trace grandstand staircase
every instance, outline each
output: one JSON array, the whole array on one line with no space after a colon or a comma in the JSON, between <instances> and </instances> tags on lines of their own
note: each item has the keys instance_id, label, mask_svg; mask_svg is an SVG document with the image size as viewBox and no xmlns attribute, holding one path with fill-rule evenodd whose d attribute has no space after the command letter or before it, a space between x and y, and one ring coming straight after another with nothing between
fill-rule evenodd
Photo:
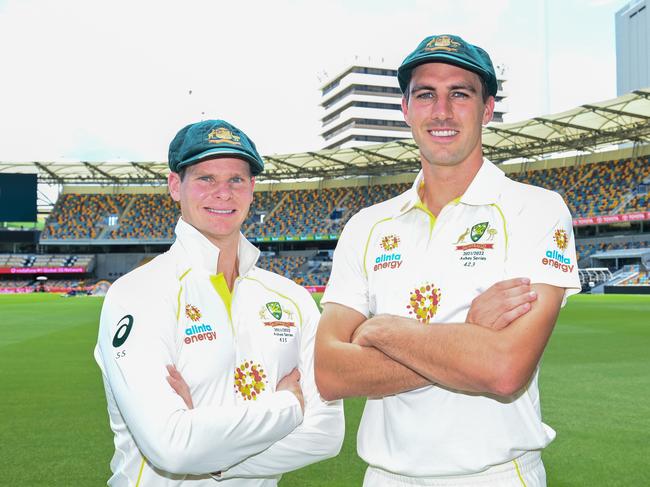
<instances>
[{"instance_id":1,"label":"grandstand staircase","mask_svg":"<svg viewBox=\"0 0 650 487\"><path fill-rule=\"evenodd\" d=\"M99 233L97 238L98 240L107 238L107 234L114 229L117 229L121 225L123 216L126 215L135 202L135 198L131 197L126 205L118 217L117 224L115 227L110 227L105 224L100 225L104 228Z\"/></svg>"}]
</instances>

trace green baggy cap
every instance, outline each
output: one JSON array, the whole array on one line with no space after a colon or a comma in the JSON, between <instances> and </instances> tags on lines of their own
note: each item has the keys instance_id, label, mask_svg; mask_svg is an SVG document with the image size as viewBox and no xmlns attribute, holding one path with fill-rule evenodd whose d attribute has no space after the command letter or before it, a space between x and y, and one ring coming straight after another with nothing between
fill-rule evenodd
<instances>
[{"instance_id":1,"label":"green baggy cap","mask_svg":"<svg viewBox=\"0 0 650 487\"><path fill-rule=\"evenodd\" d=\"M424 63L437 62L451 64L476 73L485 81L490 95L495 96L497 92L497 81L495 71L489 55L479 47L468 43L458 36L450 35L438 35L425 38L412 53L405 58L398 70L398 80L402 93L406 93L411 77L414 68Z\"/></svg>"},{"instance_id":2,"label":"green baggy cap","mask_svg":"<svg viewBox=\"0 0 650 487\"><path fill-rule=\"evenodd\" d=\"M207 120L188 125L178 132L169 146L168 161L170 170L177 173L183 168L207 159L229 156L246 160L250 164L252 176L260 174L264 168L264 163L253 142L245 133L229 123L222 120Z\"/></svg>"}]
</instances>

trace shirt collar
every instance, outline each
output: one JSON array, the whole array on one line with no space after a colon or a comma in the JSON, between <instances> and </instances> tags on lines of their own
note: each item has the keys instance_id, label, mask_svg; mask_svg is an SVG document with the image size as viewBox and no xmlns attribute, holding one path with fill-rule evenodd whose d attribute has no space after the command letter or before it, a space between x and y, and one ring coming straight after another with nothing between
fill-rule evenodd
<instances>
[{"instance_id":1,"label":"shirt collar","mask_svg":"<svg viewBox=\"0 0 650 487\"><path fill-rule=\"evenodd\" d=\"M470 205L484 205L491 204L496 202L502 186L505 180L505 175L502 170L488 160L484 159L481 167L465 192L459 199L459 202ZM424 184L424 178L423 171L420 170L411 188L404 193L404 198L401 203L395 216L401 216L415 207L423 205L418 193L418 189Z\"/></svg>"},{"instance_id":2,"label":"shirt collar","mask_svg":"<svg viewBox=\"0 0 650 487\"><path fill-rule=\"evenodd\" d=\"M184 250L193 266L202 269L211 274L216 274L220 249L194 227L186 222L180 217L175 228L176 241ZM238 250L239 272L240 276L246 275L255 265L261 252L240 233L239 238Z\"/></svg>"},{"instance_id":3,"label":"shirt collar","mask_svg":"<svg viewBox=\"0 0 650 487\"><path fill-rule=\"evenodd\" d=\"M480 169L465 192L461 197L459 202L470 205L487 205L497 202L502 187L506 179L504 172L494 164L488 160L484 159Z\"/></svg>"}]
</instances>

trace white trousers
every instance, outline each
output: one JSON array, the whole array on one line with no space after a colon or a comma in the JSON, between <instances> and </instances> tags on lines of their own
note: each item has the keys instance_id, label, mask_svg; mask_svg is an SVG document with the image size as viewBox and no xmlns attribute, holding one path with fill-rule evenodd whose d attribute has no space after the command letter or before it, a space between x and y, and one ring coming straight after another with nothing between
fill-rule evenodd
<instances>
[{"instance_id":1,"label":"white trousers","mask_svg":"<svg viewBox=\"0 0 650 487\"><path fill-rule=\"evenodd\" d=\"M364 478L363 487L401 487L424 486L449 487L546 487L546 475L539 451L531 451L512 461L491 467L485 471L477 474L458 476L436 477L412 477L395 474L375 467L368 467Z\"/></svg>"}]
</instances>

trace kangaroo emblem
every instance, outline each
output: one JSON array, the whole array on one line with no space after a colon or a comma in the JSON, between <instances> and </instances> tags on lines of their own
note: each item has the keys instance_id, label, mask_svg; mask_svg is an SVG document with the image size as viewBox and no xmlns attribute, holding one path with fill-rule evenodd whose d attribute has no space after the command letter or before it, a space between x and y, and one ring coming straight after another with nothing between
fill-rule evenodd
<instances>
[{"instance_id":1,"label":"kangaroo emblem","mask_svg":"<svg viewBox=\"0 0 650 487\"><path fill-rule=\"evenodd\" d=\"M466 228L465 232L460 235L455 243L456 244L458 244L464 242L466 237L468 236L470 231L469 227L467 228Z\"/></svg>"}]
</instances>

